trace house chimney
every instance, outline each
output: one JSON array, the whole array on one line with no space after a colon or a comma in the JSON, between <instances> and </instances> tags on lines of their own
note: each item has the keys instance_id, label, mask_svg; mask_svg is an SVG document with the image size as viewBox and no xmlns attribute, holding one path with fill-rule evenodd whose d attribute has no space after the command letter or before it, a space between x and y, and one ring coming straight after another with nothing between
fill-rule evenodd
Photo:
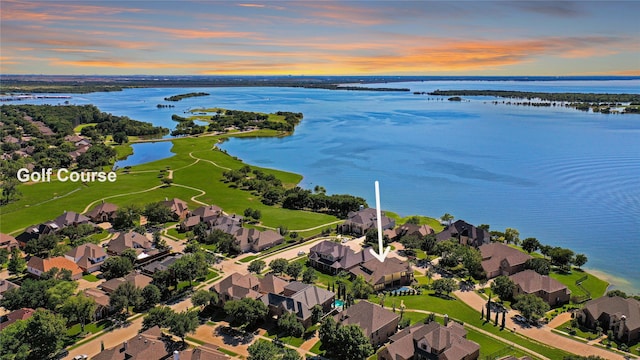
<instances>
[{"instance_id":1,"label":"house chimney","mask_svg":"<svg viewBox=\"0 0 640 360\"><path fill-rule=\"evenodd\" d=\"M446 327L448 325L449 319L448 314L445 314L444 317L444 326Z\"/></svg>"},{"instance_id":2,"label":"house chimney","mask_svg":"<svg viewBox=\"0 0 640 360\"><path fill-rule=\"evenodd\" d=\"M126 341L124 341L123 346L124 350L126 351L128 348L128 342Z\"/></svg>"},{"instance_id":3,"label":"house chimney","mask_svg":"<svg viewBox=\"0 0 640 360\"><path fill-rule=\"evenodd\" d=\"M617 336L618 340L622 338L624 334L624 330L626 325L626 315L622 315L620 319L618 332Z\"/></svg>"},{"instance_id":4,"label":"house chimney","mask_svg":"<svg viewBox=\"0 0 640 360\"><path fill-rule=\"evenodd\" d=\"M179 360L180 358L179 352L176 350L174 350L173 355L173 359L175 360Z\"/></svg>"}]
</instances>

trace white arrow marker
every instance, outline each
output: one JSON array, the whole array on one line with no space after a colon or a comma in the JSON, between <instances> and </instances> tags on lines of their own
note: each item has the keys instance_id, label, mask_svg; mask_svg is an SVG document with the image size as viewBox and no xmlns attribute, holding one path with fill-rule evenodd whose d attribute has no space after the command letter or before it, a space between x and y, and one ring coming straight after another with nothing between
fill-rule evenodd
<instances>
[{"instance_id":1,"label":"white arrow marker","mask_svg":"<svg viewBox=\"0 0 640 360\"><path fill-rule=\"evenodd\" d=\"M380 193L379 190L379 182L375 180L375 190L376 210L377 220L378 238L378 242L379 246L378 247L379 253L376 253L373 248L369 249L372 255L376 257L380 262L384 262L385 258L386 258L390 251L389 245L383 252L383 233L381 219Z\"/></svg>"}]
</instances>

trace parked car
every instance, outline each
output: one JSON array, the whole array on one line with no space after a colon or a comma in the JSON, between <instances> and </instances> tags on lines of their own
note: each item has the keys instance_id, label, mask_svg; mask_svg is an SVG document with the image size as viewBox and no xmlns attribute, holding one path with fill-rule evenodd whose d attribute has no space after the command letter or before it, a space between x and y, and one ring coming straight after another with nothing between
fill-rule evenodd
<instances>
[{"instance_id":1,"label":"parked car","mask_svg":"<svg viewBox=\"0 0 640 360\"><path fill-rule=\"evenodd\" d=\"M515 321L525 324L528 324L528 321L524 316L520 315L515 315L514 320L515 318Z\"/></svg>"},{"instance_id":2,"label":"parked car","mask_svg":"<svg viewBox=\"0 0 640 360\"><path fill-rule=\"evenodd\" d=\"M299 251L297 255L299 256L303 256L307 254L306 253L305 251Z\"/></svg>"}]
</instances>

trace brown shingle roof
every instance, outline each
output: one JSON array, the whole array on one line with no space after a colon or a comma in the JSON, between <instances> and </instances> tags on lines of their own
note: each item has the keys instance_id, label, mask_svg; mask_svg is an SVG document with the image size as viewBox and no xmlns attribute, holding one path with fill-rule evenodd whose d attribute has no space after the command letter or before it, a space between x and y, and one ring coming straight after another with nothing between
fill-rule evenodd
<instances>
[{"instance_id":1,"label":"brown shingle roof","mask_svg":"<svg viewBox=\"0 0 640 360\"><path fill-rule=\"evenodd\" d=\"M133 231L126 233L122 233L116 238L109 241L108 246L108 250L113 253L119 255L127 249L139 249L140 251L152 249L152 242L143 235Z\"/></svg>"},{"instance_id":2,"label":"brown shingle roof","mask_svg":"<svg viewBox=\"0 0 640 360\"><path fill-rule=\"evenodd\" d=\"M66 253L64 255L73 258L77 265L86 270L97 264L94 260L102 257L106 257L106 253L102 247L92 243L86 243L75 248Z\"/></svg>"},{"instance_id":3,"label":"brown shingle roof","mask_svg":"<svg viewBox=\"0 0 640 360\"><path fill-rule=\"evenodd\" d=\"M455 360L460 360L479 351L479 345L466 339L466 331L463 326L455 322L451 322L445 327L436 322L431 322L427 324L417 324L403 330L390 338L391 342L382 352L390 355L392 359L400 358L403 359L408 359L415 354L416 348L420 348L425 345L436 350L436 352L442 352L442 356L438 359Z\"/></svg>"},{"instance_id":4,"label":"brown shingle roof","mask_svg":"<svg viewBox=\"0 0 640 360\"><path fill-rule=\"evenodd\" d=\"M245 297L257 298L261 295L258 291L260 284L258 278L252 275L244 275L237 273L233 273L218 283L213 285L210 289L221 295L227 295L232 299L241 299Z\"/></svg>"},{"instance_id":5,"label":"brown shingle roof","mask_svg":"<svg viewBox=\"0 0 640 360\"><path fill-rule=\"evenodd\" d=\"M548 293L552 293L563 289L567 289L567 286L556 280L548 276L544 276L539 274L533 270L525 270L510 276L510 279L525 292L530 294L540 291Z\"/></svg>"},{"instance_id":6,"label":"brown shingle roof","mask_svg":"<svg viewBox=\"0 0 640 360\"><path fill-rule=\"evenodd\" d=\"M532 258L530 255L501 243L488 243L490 244L485 244L479 247L482 256L482 260L481 264L485 272L489 274L499 270L501 262L504 260L512 267L523 264L528 260Z\"/></svg>"},{"instance_id":7,"label":"brown shingle roof","mask_svg":"<svg viewBox=\"0 0 640 360\"><path fill-rule=\"evenodd\" d=\"M367 337L370 338L372 333L382 328L391 322L399 320L399 315L378 305L376 305L367 301L361 301L356 304L348 308L341 313L335 316L335 320L345 325L354 324L359 326Z\"/></svg>"},{"instance_id":8,"label":"brown shingle roof","mask_svg":"<svg viewBox=\"0 0 640 360\"><path fill-rule=\"evenodd\" d=\"M626 326L631 330L640 329L640 301L633 298L611 297L606 296L587 302L584 306L583 311L588 312L592 315L594 319L599 319L602 314L615 315L619 318L624 314L626 317Z\"/></svg>"},{"instance_id":9,"label":"brown shingle roof","mask_svg":"<svg viewBox=\"0 0 640 360\"><path fill-rule=\"evenodd\" d=\"M412 272L411 268L408 262L405 262L393 257L387 257L384 262L381 262L377 259L372 259L362 264L358 267L354 267L349 271L356 276L362 276L370 283L374 285L377 284L383 284L385 281L385 276L397 273L405 272L409 273Z\"/></svg>"}]
</instances>

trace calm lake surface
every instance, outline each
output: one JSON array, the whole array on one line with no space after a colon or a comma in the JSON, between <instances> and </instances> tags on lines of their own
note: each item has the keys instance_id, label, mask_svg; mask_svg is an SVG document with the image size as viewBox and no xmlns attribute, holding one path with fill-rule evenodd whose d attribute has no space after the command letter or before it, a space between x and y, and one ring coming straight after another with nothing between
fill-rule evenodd
<instances>
[{"instance_id":1,"label":"calm lake surface","mask_svg":"<svg viewBox=\"0 0 640 360\"><path fill-rule=\"evenodd\" d=\"M439 81L382 84L378 86L411 88L411 92L339 91L291 88L187 88L131 89L120 92L73 95L72 104L94 104L104 111L173 128L172 113L181 114L189 108L205 106L264 112L285 111L303 112L305 117L293 136L284 138L232 139L220 146L251 164L291 171L304 175L303 187L323 185L329 193L348 193L364 197L375 207L373 181L380 181L382 207L403 215L422 214L438 218L446 212L475 224L489 223L492 229L518 228L522 238L535 237L545 244L568 247L589 257L587 267L605 272L619 289L640 293L640 267L637 260L640 248L640 116L590 113L558 107L544 108L494 104L491 97L468 97L462 102L451 102L427 95L412 95L413 91L457 89L477 89L564 92L640 93L640 80L610 81ZM184 99L169 109L157 109L164 97L193 91L207 91L211 96ZM135 153L154 151L144 143Z\"/></svg>"}]
</instances>

